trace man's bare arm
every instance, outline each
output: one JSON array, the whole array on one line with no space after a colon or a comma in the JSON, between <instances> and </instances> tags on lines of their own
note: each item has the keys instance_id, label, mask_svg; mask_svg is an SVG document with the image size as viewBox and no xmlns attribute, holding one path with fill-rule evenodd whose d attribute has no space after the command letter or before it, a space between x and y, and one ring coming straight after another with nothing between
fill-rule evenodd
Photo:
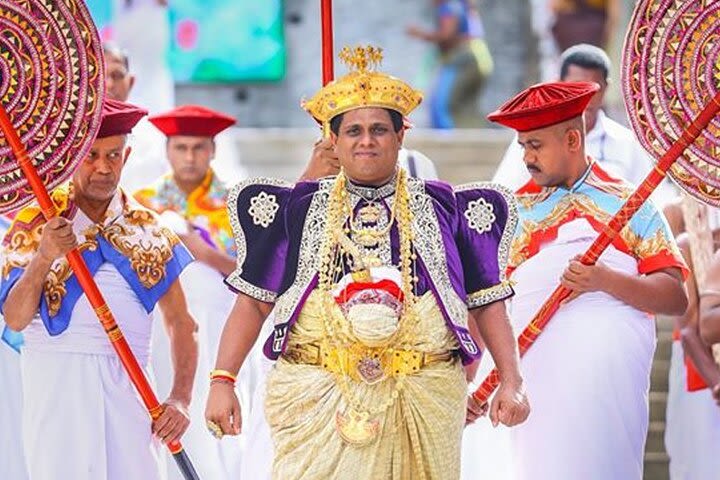
<instances>
[{"instance_id":1,"label":"man's bare arm","mask_svg":"<svg viewBox=\"0 0 720 480\"><path fill-rule=\"evenodd\" d=\"M720 367L715 363L709 347L705 344L700 336L699 325L699 299L694 271L690 273L686 283L688 295L688 308L684 314L674 319L676 325L680 331L683 350L685 354L689 356L707 385L714 386L720 383ZM687 235L678 238L678 245L688 265L693 265L691 254L687 240Z\"/></svg>"},{"instance_id":2,"label":"man's bare arm","mask_svg":"<svg viewBox=\"0 0 720 480\"><path fill-rule=\"evenodd\" d=\"M189 406L192 399L192 392L198 358L197 325L188 311L183 292L179 281L177 278L158 303L163 315L165 329L169 337L174 374L172 389L168 397L163 403L163 411L160 417L152 422L152 432L165 443L178 441L187 429L190 423L189 412Z\"/></svg>"},{"instance_id":3,"label":"man's bare arm","mask_svg":"<svg viewBox=\"0 0 720 480\"><path fill-rule=\"evenodd\" d=\"M483 307L472 309L470 313L476 324L481 337L492 357L503 381L522 383L519 367L519 355L517 345L504 302L495 302Z\"/></svg>"},{"instance_id":4,"label":"man's bare arm","mask_svg":"<svg viewBox=\"0 0 720 480\"><path fill-rule=\"evenodd\" d=\"M158 303L163 315L164 326L169 338L174 372L173 386L169 397L190 403L198 358L197 324L189 312L179 279L175 281Z\"/></svg>"},{"instance_id":5,"label":"man's bare arm","mask_svg":"<svg viewBox=\"0 0 720 480\"><path fill-rule=\"evenodd\" d=\"M273 305L260 301L241 293L237 298L233 308L227 320L222 333L216 364L216 368L229 371L234 374L238 372L256 341L259 335L263 323L272 309Z\"/></svg>"},{"instance_id":6,"label":"man's bare arm","mask_svg":"<svg viewBox=\"0 0 720 480\"><path fill-rule=\"evenodd\" d=\"M272 304L262 302L243 294L239 294L223 330L215 369L227 371L234 376L238 373L259 335L262 325L272 308ZM205 418L219 427L223 434L236 435L241 432L241 407L234 389L234 385L225 381L212 383L205 411Z\"/></svg>"}]
</instances>

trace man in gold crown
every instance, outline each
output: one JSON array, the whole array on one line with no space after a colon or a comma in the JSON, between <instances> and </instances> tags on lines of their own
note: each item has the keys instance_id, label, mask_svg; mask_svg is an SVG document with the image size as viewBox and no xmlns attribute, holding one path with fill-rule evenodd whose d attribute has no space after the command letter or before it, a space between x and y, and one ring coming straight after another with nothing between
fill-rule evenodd
<instances>
[{"instance_id":1,"label":"man in gold crown","mask_svg":"<svg viewBox=\"0 0 720 480\"><path fill-rule=\"evenodd\" d=\"M421 94L400 80L372 70L382 57L379 48L344 49L340 57L355 70L325 87L303 106L328 129L343 170L337 177L289 185L273 179L253 179L234 186L228 202L238 251L237 269L226 280L239 294L224 330L206 410L208 426L216 435L240 433L240 406L231 385L271 309L276 327L265 345L265 354L276 362L267 381L265 412L274 445L273 478L452 479L459 478L461 437L467 414L467 383L464 368L480 356L479 335L497 362L503 382L489 410L493 424L516 425L530 413L518 369L518 355L503 301L514 293L504 276L508 248L517 220L516 207L510 193L481 183L459 187L411 178L396 164L403 137L403 118L421 102Z\"/></svg>"}]
</instances>

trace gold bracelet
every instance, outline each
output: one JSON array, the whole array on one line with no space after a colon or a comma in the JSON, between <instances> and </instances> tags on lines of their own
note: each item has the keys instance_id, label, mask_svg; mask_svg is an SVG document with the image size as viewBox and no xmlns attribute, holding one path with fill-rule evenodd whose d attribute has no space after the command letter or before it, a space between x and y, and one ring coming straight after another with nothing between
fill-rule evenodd
<instances>
[{"instance_id":1,"label":"gold bracelet","mask_svg":"<svg viewBox=\"0 0 720 480\"><path fill-rule=\"evenodd\" d=\"M210 378L211 380L215 378L226 378L232 380L234 383L237 379L237 375L234 374L226 370L220 369L215 369L210 372Z\"/></svg>"}]
</instances>

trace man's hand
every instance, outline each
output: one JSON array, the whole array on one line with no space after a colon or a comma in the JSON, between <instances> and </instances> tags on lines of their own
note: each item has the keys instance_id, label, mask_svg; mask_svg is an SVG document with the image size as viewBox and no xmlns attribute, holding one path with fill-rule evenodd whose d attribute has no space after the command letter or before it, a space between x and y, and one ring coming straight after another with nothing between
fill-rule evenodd
<instances>
[{"instance_id":1,"label":"man's hand","mask_svg":"<svg viewBox=\"0 0 720 480\"><path fill-rule=\"evenodd\" d=\"M495 427L500 423L510 427L517 425L525 421L529 415L530 411L530 406L522 384L522 382L503 382L501 384L497 393L492 400L490 408L490 419L493 426Z\"/></svg>"},{"instance_id":2,"label":"man's hand","mask_svg":"<svg viewBox=\"0 0 720 480\"><path fill-rule=\"evenodd\" d=\"M72 228L72 223L66 219L61 217L56 217L51 219L44 225L38 250L38 254L46 261L51 263L57 259L64 256L70 251L78 246L77 240Z\"/></svg>"},{"instance_id":3,"label":"man's hand","mask_svg":"<svg viewBox=\"0 0 720 480\"><path fill-rule=\"evenodd\" d=\"M300 180L315 180L323 177L337 175L340 170L340 164L339 159L329 138L322 138L315 143L310 161Z\"/></svg>"},{"instance_id":4,"label":"man's hand","mask_svg":"<svg viewBox=\"0 0 720 480\"><path fill-rule=\"evenodd\" d=\"M215 383L211 385L205 412L205 417L207 421L211 421L220 426L224 435L240 435L242 426L241 409L239 401L232 385L223 383Z\"/></svg>"},{"instance_id":5,"label":"man's hand","mask_svg":"<svg viewBox=\"0 0 720 480\"><path fill-rule=\"evenodd\" d=\"M607 291L608 282L612 281L613 271L602 263L599 262L594 265L585 265L580 262L580 256L576 256L569 263L561 278L561 284L565 287L573 291L572 295L565 302L572 300L583 293L598 291Z\"/></svg>"},{"instance_id":6,"label":"man's hand","mask_svg":"<svg viewBox=\"0 0 720 480\"><path fill-rule=\"evenodd\" d=\"M481 404L472 394L468 396L467 405L466 426L472 424L479 418L486 415L488 411L489 407L487 402Z\"/></svg>"},{"instance_id":7,"label":"man's hand","mask_svg":"<svg viewBox=\"0 0 720 480\"><path fill-rule=\"evenodd\" d=\"M163 412L159 418L152 423L152 432L165 444L179 440L188 428L190 421L188 407L188 403L172 398L168 398L163 404Z\"/></svg>"},{"instance_id":8,"label":"man's hand","mask_svg":"<svg viewBox=\"0 0 720 480\"><path fill-rule=\"evenodd\" d=\"M712 389L712 395L717 405L720 406L720 384L716 384Z\"/></svg>"}]
</instances>

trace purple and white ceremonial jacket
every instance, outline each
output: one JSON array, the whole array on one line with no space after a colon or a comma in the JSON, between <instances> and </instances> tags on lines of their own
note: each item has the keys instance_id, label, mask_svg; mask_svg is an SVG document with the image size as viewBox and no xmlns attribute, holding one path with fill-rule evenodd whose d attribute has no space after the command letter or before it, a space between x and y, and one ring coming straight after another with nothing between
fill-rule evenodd
<instances>
[{"instance_id":1,"label":"purple and white ceremonial jacket","mask_svg":"<svg viewBox=\"0 0 720 480\"><path fill-rule=\"evenodd\" d=\"M464 363L468 363L480 356L480 350L468 331L468 310L509 298L514 292L505 277L509 247L517 224L517 209L512 194L496 184L474 183L454 188L443 182L407 178L414 237L413 247L417 255L415 295L420 296L430 290L436 298L448 326L456 336ZM287 344L288 334L308 296L317 285L320 253L326 230L328 200L334 184L334 178L290 184L278 180L261 178L241 182L230 191L228 206L237 248L237 269L225 280L233 289L265 302L274 303L275 330L266 342L264 352L269 359L277 359ZM390 230L390 258L393 265L399 264L399 237L396 224ZM393 190L384 196L379 187L376 201L388 208L394 197ZM366 200L361 200L352 207L357 211Z\"/></svg>"}]
</instances>

